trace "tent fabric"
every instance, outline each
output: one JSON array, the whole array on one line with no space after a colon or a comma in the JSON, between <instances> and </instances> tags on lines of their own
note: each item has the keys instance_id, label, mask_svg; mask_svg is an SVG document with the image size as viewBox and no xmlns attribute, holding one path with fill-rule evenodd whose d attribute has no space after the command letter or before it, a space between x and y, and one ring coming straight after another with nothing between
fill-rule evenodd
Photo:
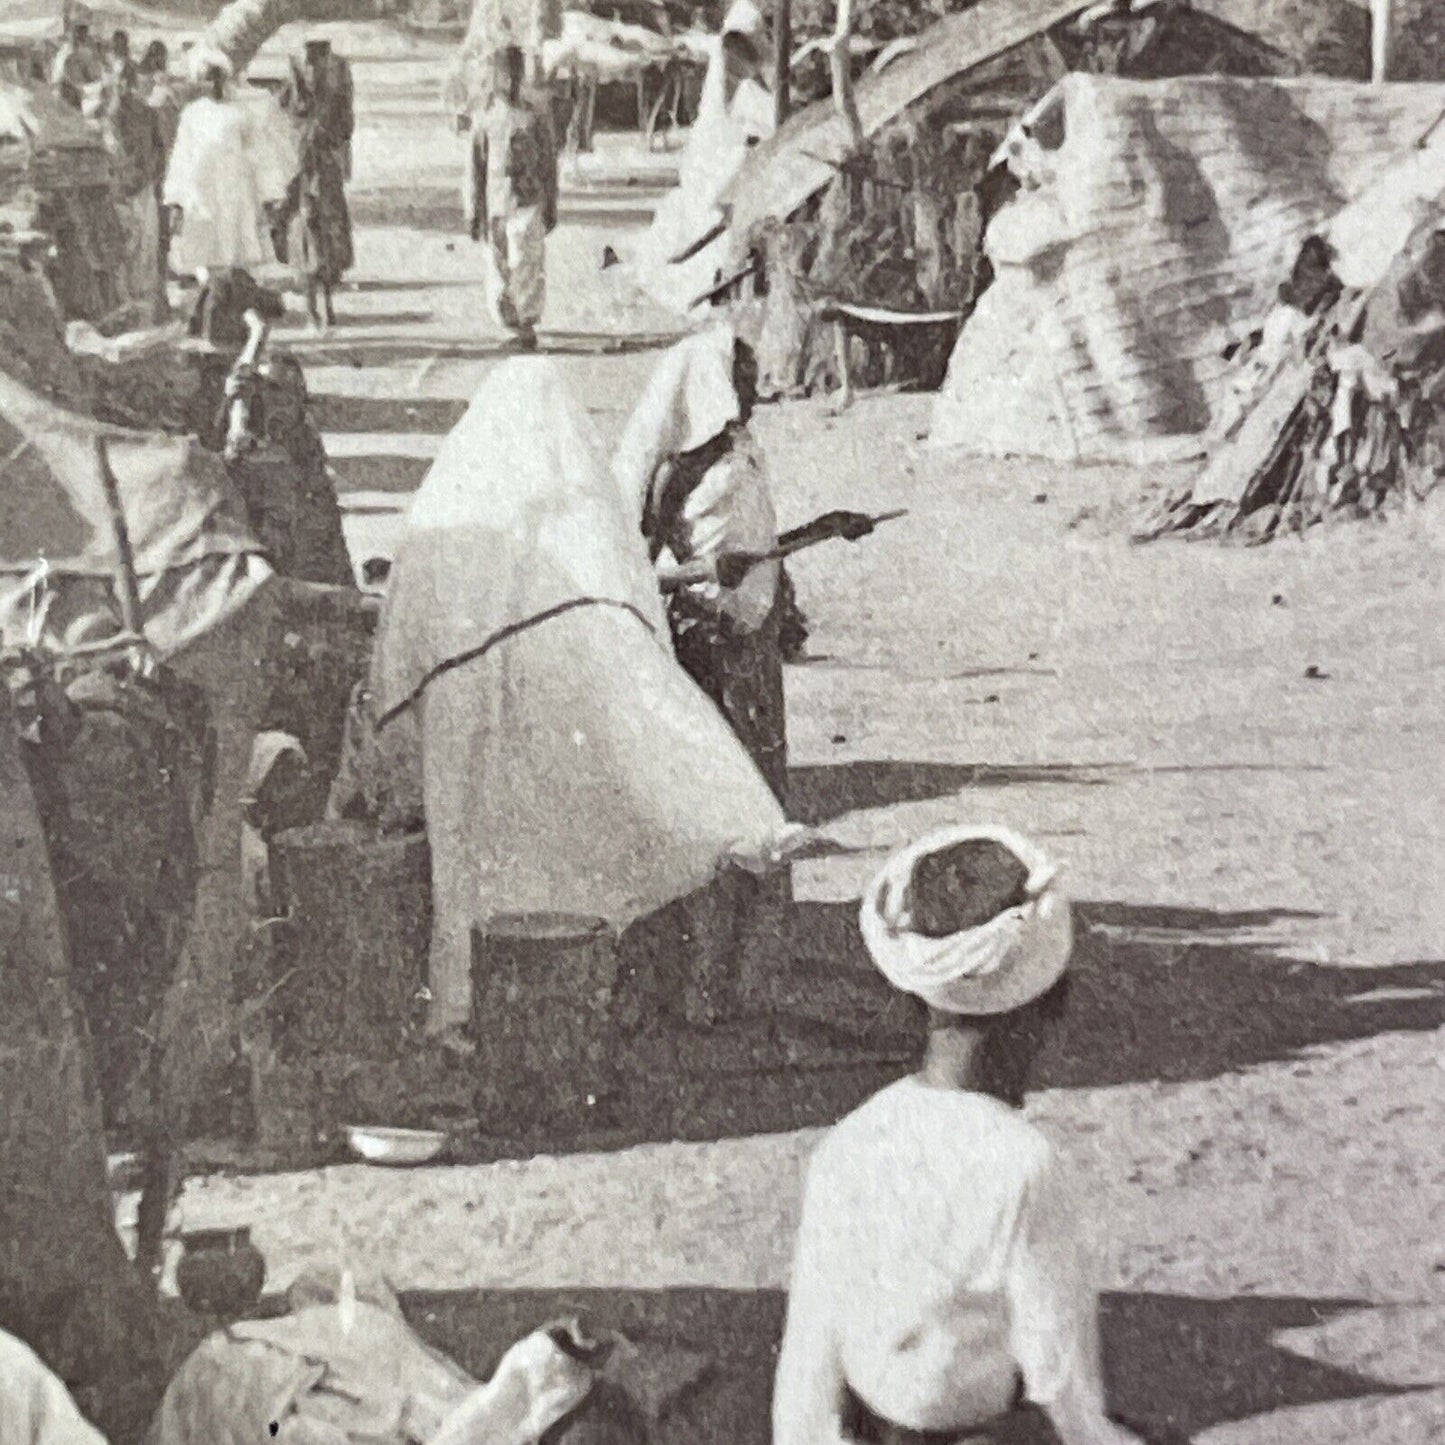
<instances>
[{"instance_id":1,"label":"tent fabric","mask_svg":"<svg viewBox=\"0 0 1445 1445\"><path fill-rule=\"evenodd\" d=\"M981 0L969 9L939 21L918 38L915 47L862 79L855 87L855 99L864 134L870 137L935 88L1009 51L1088 8L1087 0ZM728 213L733 249L742 247L751 228L769 219L784 220L835 177L838 166L852 149L846 124L829 99L797 111L770 139L754 146L718 199Z\"/></svg>"},{"instance_id":2,"label":"tent fabric","mask_svg":"<svg viewBox=\"0 0 1445 1445\"><path fill-rule=\"evenodd\" d=\"M0 1331L0 1398L5 1404L0 1416L0 1445L106 1445L102 1436L84 1419L61 1381L20 1341Z\"/></svg>"},{"instance_id":3,"label":"tent fabric","mask_svg":"<svg viewBox=\"0 0 1445 1445\"><path fill-rule=\"evenodd\" d=\"M7 886L0 893L0 1093L0 1277L0 1329L21 1333L73 1390L117 1383L121 1371L138 1381L151 1366L152 1301L117 1238L106 1172L104 1139L84 1023L73 992L69 949L43 827L7 688L0 687L0 845L7 860ZM23 1382L10 1372L23 1363L7 1340L0 1350L0 1398L8 1413ZM66 1435L42 1433L22 1439L57 1445ZM0 1442L11 1442L15 1420L0 1421ZM59 1429L68 1411L47 1409L44 1415Z\"/></svg>"},{"instance_id":4,"label":"tent fabric","mask_svg":"<svg viewBox=\"0 0 1445 1445\"><path fill-rule=\"evenodd\" d=\"M134 560L143 632L162 657L178 652L240 608L272 574L244 520L221 461L191 439L117 429L50 403L5 373L0 373L0 440L7 462L0 479L0 504L7 521L0 543L0 638L8 645L42 646L64 652L109 641L122 634L119 590L120 551L96 447L102 440L114 478Z\"/></svg>"},{"instance_id":5,"label":"tent fabric","mask_svg":"<svg viewBox=\"0 0 1445 1445\"><path fill-rule=\"evenodd\" d=\"M963 447L980 455L1032 455L1061 460L1152 462L1196 456L1231 386L1226 346L1263 319L1304 238L1320 229L1373 180L1385 159L1416 143L1445 107L1445 88L1427 86L1370 87L1339 81L1202 78L1143 83L1072 74L1051 95L1063 112L1062 143L1053 151L1032 148L1037 174L993 220L984 242L996 275L961 334L933 414L932 445Z\"/></svg>"},{"instance_id":6,"label":"tent fabric","mask_svg":"<svg viewBox=\"0 0 1445 1445\"><path fill-rule=\"evenodd\" d=\"M795 838L769 788L722 717L672 658L664 612L637 522L598 456L593 429L549 361L517 359L493 371L442 448L414 503L398 550L374 655L372 690L384 727L419 721L434 908L430 1026L436 1031L464 1021L470 1006L470 933L495 914L559 912L604 919L620 927L706 884L729 856L761 861L776 856Z\"/></svg>"},{"instance_id":7,"label":"tent fabric","mask_svg":"<svg viewBox=\"0 0 1445 1445\"><path fill-rule=\"evenodd\" d=\"M632 274L651 298L684 315L728 260L729 242L721 235L680 264L672 260L703 239L723 221L719 198L745 165L752 148L773 134L776 117L772 95L753 79L743 80L729 102L725 92L725 63L721 48L722 36L732 29L745 30L753 18L744 10L730 16L719 36L709 37L709 55L698 111L679 161L677 187L661 202L631 261Z\"/></svg>"},{"instance_id":8,"label":"tent fabric","mask_svg":"<svg viewBox=\"0 0 1445 1445\"><path fill-rule=\"evenodd\" d=\"M672 39L645 28L576 11L567 11L562 17L560 36L543 42L541 53L544 72L550 76L568 73L591 75L604 84L632 80L649 67L663 66L673 59L688 58L688 52Z\"/></svg>"}]
</instances>

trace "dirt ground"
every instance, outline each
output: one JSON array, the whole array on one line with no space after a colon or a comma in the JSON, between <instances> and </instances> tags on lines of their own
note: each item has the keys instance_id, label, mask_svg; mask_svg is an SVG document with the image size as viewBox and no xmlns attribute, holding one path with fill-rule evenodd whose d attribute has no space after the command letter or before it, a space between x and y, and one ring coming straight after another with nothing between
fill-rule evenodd
<instances>
[{"instance_id":1,"label":"dirt ground","mask_svg":"<svg viewBox=\"0 0 1445 1445\"><path fill-rule=\"evenodd\" d=\"M1110 1239L1105 1320L1113 1396L1125 1413L1217 1445L1420 1445L1445 1439L1445 1054L1445 891L1440 887L1445 678L1441 517L1427 511L1380 527L1348 527L1250 552L1181 543L1131 548L1116 527L1071 525L1084 508L1107 515L1149 478L1124 472L978 463L926 451L931 397L866 399L838 418L820 401L766 408L759 421L786 526L833 506L910 511L867 543L817 549L795 568L813 655L788 675L797 810L851 850L797 870L798 904L756 988L781 1012L823 1023L841 985L870 986L851 920L861 883L888 847L947 819L995 819L1027 830L1062 857L1081 918L1076 1009L1031 1108L1079 1161ZM429 1336L481 1370L518 1331L576 1300L642 1338L705 1351L711 1379L680 1406L667 1439L761 1442L800 1172L816 1130L877 1077L797 1070L781 1078L794 1129L746 1103L767 1093L758 1080L726 1081L740 1108L689 1140L530 1161L396 1173L358 1167L193 1181L183 1200L186 1226L250 1221L278 1285L307 1263L353 1255L388 1274ZM409 493L499 347L482 314L479 256L459 232L460 147L436 101L437 55L371 43L356 66L361 124L354 189L361 263L332 337L300 340L358 558L387 550ZM668 163L611 138L568 179L542 337L610 440L617 433L673 320L626 299L617 271L598 270L603 244L624 247L661 191Z\"/></svg>"}]
</instances>

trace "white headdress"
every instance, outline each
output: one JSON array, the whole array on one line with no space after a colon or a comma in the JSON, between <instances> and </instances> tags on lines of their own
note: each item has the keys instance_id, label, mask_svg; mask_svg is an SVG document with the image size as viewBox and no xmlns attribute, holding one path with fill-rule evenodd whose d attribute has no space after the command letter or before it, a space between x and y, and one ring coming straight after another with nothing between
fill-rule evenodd
<instances>
[{"instance_id":1,"label":"white headdress","mask_svg":"<svg viewBox=\"0 0 1445 1445\"><path fill-rule=\"evenodd\" d=\"M892 855L863 897L860 928L873 961L890 982L941 1012L968 1015L993 1015L1016 1009L1045 993L1064 974L1072 948L1072 927L1069 903L1057 886L1057 868L1033 843L1002 827L955 827L925 837ZM940 939L913 932L911 886L916 863L931 854L972 839L993 841L1010 850L1029 871L1024 904L1007 909L980 926Z\"/></svg>"}]
</instances>

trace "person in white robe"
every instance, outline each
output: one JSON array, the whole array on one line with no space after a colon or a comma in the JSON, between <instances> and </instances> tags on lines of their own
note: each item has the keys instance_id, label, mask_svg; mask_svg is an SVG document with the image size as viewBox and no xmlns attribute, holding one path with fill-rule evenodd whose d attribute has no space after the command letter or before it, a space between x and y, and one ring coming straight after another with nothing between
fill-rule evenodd
<instances>
[{"instance_id":1,"label":"person in white robe","mask_svg":"<svg viewBox=\"0 0 1445 1445\"><path fill-rule=\"evenodd\" d=\"M281 202L300 165L288 122L268 95L240 100L232 93L230 63L219 51L192 52L191 73L208 88L183 108L162 191L169 224L171 269L201 279L223 269L251 270L275 262L267 211Z\"/></svg>"},{"instance_id":2,"label":"person in white robe","mask_svg":"<svg viewBox=\"0 0 1445 1445\"><path fill-rule=\"evenodd\" d=\"M720 714L679 667L669 645L667 620L635 515L600 461L592 426L550 362L532 358L509 361L489 376L442 447L410 510L393 569L374 654L371 688L379 729L413 728L419 748L434 889L428 1031L457 1044L472 1010L470 932L496 915L562 913L605 920L618 929L705 886L729 863L764 871L808 836L787 823L778 802Z\"/></svg>"}]
</instances>

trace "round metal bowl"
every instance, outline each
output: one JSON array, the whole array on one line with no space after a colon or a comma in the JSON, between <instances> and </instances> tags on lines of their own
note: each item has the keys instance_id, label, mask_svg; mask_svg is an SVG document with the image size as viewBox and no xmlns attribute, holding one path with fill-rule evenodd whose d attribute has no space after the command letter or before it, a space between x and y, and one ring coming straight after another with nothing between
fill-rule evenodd
<instances>
[{"instance_id":1,"label":"round metal bowl","mask_svg":"<svg viewBox=\"0 0 1445 1445\"><path fill-rule=\"evenodd\" d=\"M353 1154L367 1162L393 1166L417 1165L432 1161L444 1151L449 1138L443 1131L365 1126L348 1126L345 1131L348 1145Z\"/></svg>"}]
</instances>

